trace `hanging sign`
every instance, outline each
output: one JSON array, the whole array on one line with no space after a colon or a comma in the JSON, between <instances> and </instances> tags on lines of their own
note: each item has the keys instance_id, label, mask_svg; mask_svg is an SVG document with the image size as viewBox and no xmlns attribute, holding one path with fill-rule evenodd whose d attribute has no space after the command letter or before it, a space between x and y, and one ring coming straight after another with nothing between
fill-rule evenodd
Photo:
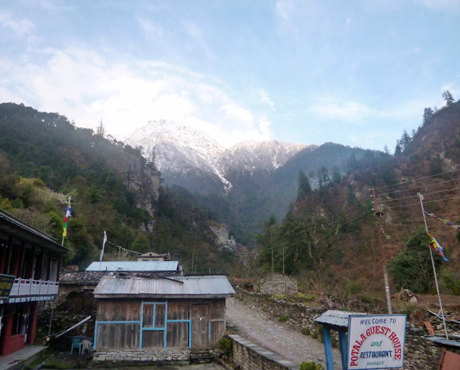
<instances>
[{"instance_id":1,"label":"hanging sign","mask_svg":"<svg viewBox=\"0 0 460 370\"><path fill-rule=\"evenodd\" d=\"M15 276L11 275L0 274L0 299L4 299L9 297L15 278Z\"/></svg>"},{"instance_id":2,"label":"hanging sign","mask_svg":"<svg viewBox=\"0 0 460 370\"><path fill-rule=\"evenodd\" d=\"M348 331L348 369L379 369L398 368L403 367L405 339L406 315L376 315L372 316L364 315L349 316Z\"/></svg>"}]
</instances>

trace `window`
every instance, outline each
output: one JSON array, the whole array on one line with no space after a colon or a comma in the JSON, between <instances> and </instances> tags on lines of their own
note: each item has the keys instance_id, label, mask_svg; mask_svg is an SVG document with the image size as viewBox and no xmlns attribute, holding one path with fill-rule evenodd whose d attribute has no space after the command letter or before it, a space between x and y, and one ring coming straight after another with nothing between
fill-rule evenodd
<instances>
[{"instance_id":1,"label":"window","mask_svg":"<svg viewBox=\"0 0 460 370\"><path fill-rule=\"evenodd\" d=\"M164 327L165 325L165 304L156 304L155 307L155 327Z\"/></svg>"},{"instance_id":2,"label":"window","mask_svg":"<svg viewBox=\"0 0 460 370\"><path fill-rule=\"evenodd\" d=\"M145 328L164 328L166 319L166 303L145 303L143 306L143 310L142 327Z\"/></svg>"}]
</instances>

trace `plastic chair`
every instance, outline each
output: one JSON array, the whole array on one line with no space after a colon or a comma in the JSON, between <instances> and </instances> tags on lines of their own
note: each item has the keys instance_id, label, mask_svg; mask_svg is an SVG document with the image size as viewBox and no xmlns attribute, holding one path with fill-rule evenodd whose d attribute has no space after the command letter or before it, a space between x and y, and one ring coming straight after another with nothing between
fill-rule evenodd
<instances>
[{"instance_id":1,"label":"plastic chair","mask_svg":"<svg viewBox=\"0 0 460 370\"><path fill-rule=\"evenodd\" d=\"M81 342L81 350L80 356L84 355L85 350L86 350L88 355L92 355L93 349L93 342L91 338L85 337Z\"/></svg>"},{"instance_id":2,"label":"plastic chair","mask_svg":"<svg viewBox=\"0 0 460 370\"><path fill-rule=\"evenodd\" d=\"M82 348L82 339L84 339L84 337L80 336L73 336L71 339L71 349L70 354L74 354L73 353L74 348L78 349L78 353L80 357L81 356Z\"/></svg>"}]
</instances>

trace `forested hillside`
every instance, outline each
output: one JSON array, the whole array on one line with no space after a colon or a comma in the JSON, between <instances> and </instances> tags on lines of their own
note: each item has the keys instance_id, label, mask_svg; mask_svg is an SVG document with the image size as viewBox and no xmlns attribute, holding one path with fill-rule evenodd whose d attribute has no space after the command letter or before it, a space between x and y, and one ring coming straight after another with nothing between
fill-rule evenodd
<instances>
[{"instance_id":1,"label":"forested hillside","mask_svg":"<svg viewBox=\"0 0 460 370\"><path fill-rule=\"evenodd\" d=\"M92 130L79 128L65 117L55 113L41 113L32 108L10 103L0 104L0 208L53 236L61 243L63 220L68 199L71 195L72 216L69 221L64 245L71 249L66 262L84 267L90 262L98 259L102 243L103 231L107 231L108 239L106 259L115 258L119 250L115 245L131 250L142 252L150 250L160 253L170 252L173 258L179 259L186 269L199 272L209 271L209 264L215 270L231 272L232 256L227 252L218 250L214 242L214 237L206 222L213 217L209 210L197 206L191 197L180 196L160 187L160 173L141 156L139 148L133 148L106 134L102 122L95 134ZM206 260L195 257L204 254L208 256ZM131 253L122 258L134 258Z\"/></svg>"},{"instance_id":2,"label":"forested hillside","mask_svg":"<svg viewBox=\"0 0 460 370\"><path fill-rule=\"evenodd\" d=\"M459 254L460 200L460 102L452 102L436 112L427 107L423 116L423 124L410 135L405 130L396 144L395 154L366 152L362 158L350 157L347 164L346 175L324 173L317 188L313 189L309 177L302 171L298 177L298 198L283 221L273 216L265 220L263 232L258 235L258 251L257 264L262 271L300 275L319 291L327 291L346 303L352 293L360 293L370 299L383 297L383 281L382 266L385 262L389 267L393 293L402 288L408 288L417 293L433 293L434 281L429 254L428 239L424 229L424 220L418 193L423 194L428 228L443 247L449 261L445 261L435 252L435 257L442 288L445 293L460 294ZM380 215L382 227L383 249L379 247L376 212ZM377 212L373 207L372 187L376 194Z\"/></svg>"}]
</instances>

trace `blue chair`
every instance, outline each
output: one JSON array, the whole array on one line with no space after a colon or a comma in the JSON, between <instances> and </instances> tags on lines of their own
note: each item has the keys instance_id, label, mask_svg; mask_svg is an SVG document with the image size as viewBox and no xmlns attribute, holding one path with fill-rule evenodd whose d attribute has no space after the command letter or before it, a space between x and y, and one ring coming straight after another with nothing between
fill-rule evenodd
<instances>
[{"instance_id":1,"label":"blue chair","mask_svg":"<svg viewBox=\"0 0 460 370\"><path fill-rule=\"evenodd\" d=\"M71 339L71 350L70 354L73 354L74 347L76 349L78 349L78 353L80 357L81 356L82 348L82 342L80 341L86 337L78 336L73 336Z\"/></svg>"}]
</instances>

